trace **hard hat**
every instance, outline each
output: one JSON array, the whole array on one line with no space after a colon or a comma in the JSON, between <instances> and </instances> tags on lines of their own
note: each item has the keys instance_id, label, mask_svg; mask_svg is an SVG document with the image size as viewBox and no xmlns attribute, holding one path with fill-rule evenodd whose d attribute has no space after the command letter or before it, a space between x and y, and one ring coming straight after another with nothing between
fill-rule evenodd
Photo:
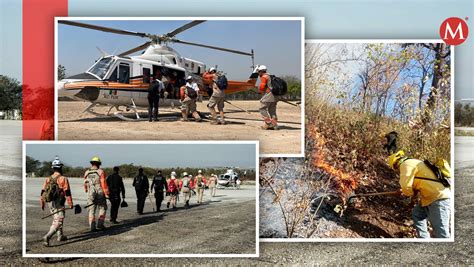
<instances>
[{"instance_id":1,"label":"hard hat","mask_svg":"<svg viewBox=\"0 0 474 267\"><path fill-rule=\"evenodd\" d=\"M397 163L403 158L405 158L405 154L403 150L399 150L399 151L391 155L387 158L387 162L392 169L396 170L397 168Z\"/></svg>"},{"instance_id":2,"label":"hard hat","mask_svg":"<svg viewBox=\"0 0 474 267\"><path fill-rule=\"evenodd\" d=\"M187 174L189 173L185 172L183 173L183 177L185 177L189 175Z\"/></svg>"},{"instance_id":3,"label":"hard hat","mask_svg":"<svg viewBox=\"0 0 474 267\"><path fill-rule=\"evenodd\" d=\"M122 200L122 202L120 206L120 207L125 208L123 207L128 207L128 203L124 200Z\"/></svg>"},{"instance_id":4,"label":"hard hat","mask_svg":"<svg viewBox=\"0 0 474 267\"><path fill-rule=\"evenodd\" d=\"M171 176L176 176L176 172L174 171L172 171L171 174Z\"/></svg>"},{"instance_id":5,"label":"hard hat","mask_svg":"<svg viewBox=\"0 0 474 267\"><path fill-rule=\"evenodd\" d=\"M257 67L257 71L259 72L260 71L266 71L267 69L268 68L264 65L261 65Z\"/></svg>"},{"instance_id":6,"label":"hard hat","mask_svg":"<svg viewBox=\"0 0 474 267\"><path fill-rule=\"evenodd\" d=\"M216 69L215 67L211 67L209 70L209 72L213 72L214 71L215 73Z\"/></svg>"},{"instance_id":7,"label":"hard hat","mask_svg":"<svg viewBox=\"0 0 474 267\"><path fill-rule=\"evenodd\" d=\"M192 76L188 76L186 79L186 81L191 80L194 78Z\"/></svg>"},{"instance_id":8,"label":"hard hat","mask_svg":"<svg viewBox=\"0 0 474 267\"><path fill-rule=\"evenodd\" d=\"M198 173L201 174L202 172L202 170L198 170Z\"/></svg>"},{"instance_id":9,"label":"hard hat","mask_svg":"<svg viewBox=\"0 0 474 267\"><path fill-rule=\"evenodd\" d=\"M101 164L101 161L99 157L98 156L94 156L91 160L90 162L93 163L91 162L95 162Z\"/></svg>"},{"instance_id":10,"label":"hard hat","mask_svg":"<svg viewBox=\"0 0 474 267\"><path fill-rule=\"evenodd\" d=\"M76 204L74 207L74 214L80 214L82 211L82 209L80 205Z\"/></svg>"},{"instance_id":11,"label":"hard hat","mask_svg":"<svg viewBox=\"0 0 474 267\"><path fill-rule=\"evenodd\" d=\"M58 159L60 158L56 156L54 160L52 162L52 168L59 168L63 166L62 162Z\"/></svg>"}]
</instances>

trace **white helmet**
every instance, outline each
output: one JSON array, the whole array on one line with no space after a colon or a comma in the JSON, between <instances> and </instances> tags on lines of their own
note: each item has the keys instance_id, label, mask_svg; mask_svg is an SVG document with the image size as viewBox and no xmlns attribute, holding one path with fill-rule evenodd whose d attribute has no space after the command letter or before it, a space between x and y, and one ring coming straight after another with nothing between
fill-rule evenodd
<instances>
[{"instance_id":1,"label":"white helmet","mask_svg":"<svg viewBox=\"0 0 474 267\"><path fill-rule=\"evenodd\" d=\"M268 68L264 65L259 65L256 70L258 71L256 72L262 71L266 71L267 69Z\"/></svg>"},{"instance_id":2,"label":"white helmet","mask_svg":"<svg viewBox=\"0 0 474 267\"><path fill-rule=\"evenodd\" d=\"M171 176L175 177L176 176L176 172L174 171L172 171L171 174Z\"/></svg>"},{"instance_id":3,"label":"white helmet","mask_svg":"<svg viewBox=\"0 0 474 267\"><path fill-rule=\"evenodd\" d=\"M188 76L186 79L186 81L191 80L194 78L192 76Z\"/></svg>"},{"instance_id":4,"label":"white helmet","mask_svg":"<svg viewBox=\"0 0 474 267\"><path fill-rule=\"evenodd\" d=\"M202 172L202 170L198 170L198 174L201 174Z\"/></svg>"},{"instance_id":5,"label":"white helmet","mask_svg":"<svg viewBox=\"0 0 474 267\"><path fill-rule=\"evenodd\" d=\"M63 166L62 162L58 159L60 158L56 156L54 160L52 162L52 168L59 168Z\"/></svg>"},{"instance_id":6,"label":"white helmet","mask_svg":"<svg viewBox=\"0 0 474 267\"><path fill-rule=\"evenodd\" d=\"M183 177L185 177L189 175L187 174L189 173L185 172L183 173Z\"/></svg>"},{"instance_id":7,"label":"white helmet","mask_svg":"<svg viewBox=\"0 0 474 267\"><path fill-rule=\"evenodd\" d=\"M209 72L212 72L215 71L213 72L217 71L215 67L211 67L209 70Z\"/></svg>"}]
</instances>

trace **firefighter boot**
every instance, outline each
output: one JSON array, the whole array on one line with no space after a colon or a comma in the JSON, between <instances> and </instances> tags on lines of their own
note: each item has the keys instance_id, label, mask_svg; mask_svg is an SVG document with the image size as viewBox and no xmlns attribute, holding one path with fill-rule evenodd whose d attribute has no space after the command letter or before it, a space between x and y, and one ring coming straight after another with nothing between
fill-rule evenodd
<instances>
[{"instance_id":1,"label":"firefighter boot","mask_svg":"<svg viewBox=\"0 0 474 267\"><path fill-rule=\"evenodd\" d=\"M180 120L184 121L188 121L188 115L186 111L181 111L182 117L182 119Z\"/></svg>"},{"instance_id":2,"label":"firefighter boot","mask_svg":"<svg viewBox=\"0 0 474 267\"><path fill-rule=\"evenodd\" d=\"M264 119L264 124L261 128L265 130L269 130L273 129L273 127L272 120L270 118L266 117Z\"/></svg>"},{"instance_id":3,"label":"firefighter boot","mask_svg":"<svg viewBox=\"0 0 474 267\"><path fill-rule=\"evenodd\" d=\"M51 237L55 234L56 230L57 229L51 228L50 228L49 232L44 236L43 236L42 240L43 238L43 245L46 247L48 247L50 242Z\"/></svg>"},{"instance_id":4,"label":"firefighter boot","mask_svg":"<svg viewBox=\"0 0 474 267\"><path fill-rule=\"evenodd\" d=\"M197 112L193 112L192 114L196 122L200 122L201 120L201 118Z\"/></svg>"},{"instance_id":5,"label":"firefighter boot","mask_svg":"<svg viewBox=\"0 0 474 267\"><path fill-rule=\"evenodd\" d=\"M278 130L279 126L278 128L278 122L277 118L273 118L272 120L271 118L271 124L274 130Z\"/></svg>"},{"instance_id":6,"label":"firefighter boot","mask_svg":"<svg viewBox=\"0 0 474 267\"><path fill-rule=\"evenodd\" d=\"M61 242L62 241L67 241L67 237L63 234L63 230L61 229L57 231L57 241Z\"/></svg>"}]
</instances>

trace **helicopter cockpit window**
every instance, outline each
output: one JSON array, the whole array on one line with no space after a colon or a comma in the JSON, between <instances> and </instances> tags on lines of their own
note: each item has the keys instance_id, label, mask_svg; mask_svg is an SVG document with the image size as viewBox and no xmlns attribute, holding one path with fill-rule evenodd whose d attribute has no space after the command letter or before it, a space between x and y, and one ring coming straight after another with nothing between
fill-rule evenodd
<instances>
[{"instance_id":1,"label":"helicopter cockpit window","mask_svg":"<svg viewBox=\"0 0 474 267\"><path fill-rule=\"evenodd\" d=\"M112 82L116 82L118 77L117 76L117 68L114 69L114 70L108 79L108 80Z\"/></svg>"},{"instance_id":2,"label":"helicopter cockpit window","mask_svg":"<svg viewBox=\"0 0 474 267\"><path fill-rule=\"evenodd\" d=\"M103 79L105 75L108 71L112 65L113 61L113 58L109 57L107 58L103 58L97 62L96 63L93 67L90 68L88 72L95 75L101 79Z\"/></svg>"},{"instance_id":3,"label":"helicopter cockpit window","mask_svg":"<svg viewBox=\"0 0 474 267\"><path fill-rule=\"evenodd\" d=\"M129 83L130 77L130 67L128 64L122 63L119 66L119 82L122 83Z\"/></svg>"}]
</instances>

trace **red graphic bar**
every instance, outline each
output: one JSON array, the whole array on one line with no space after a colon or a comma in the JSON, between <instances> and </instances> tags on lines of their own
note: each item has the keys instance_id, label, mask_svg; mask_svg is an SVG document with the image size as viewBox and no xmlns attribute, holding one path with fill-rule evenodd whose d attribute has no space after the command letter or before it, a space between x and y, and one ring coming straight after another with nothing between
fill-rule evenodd
<instances>
[{"instance_id":1,"label":"red graphic bar","mask_svg":"<svg viewBox=\"0 0 474 267\"><path fill-rule=\"evenodd\" d=\"M22 62L23 78L23 140L49 140L54 139L54 28L54 16L68 16L68 0L23 0L23 13L22 17L23 25L23 58Z\"/></svg>"}]
</instances>

